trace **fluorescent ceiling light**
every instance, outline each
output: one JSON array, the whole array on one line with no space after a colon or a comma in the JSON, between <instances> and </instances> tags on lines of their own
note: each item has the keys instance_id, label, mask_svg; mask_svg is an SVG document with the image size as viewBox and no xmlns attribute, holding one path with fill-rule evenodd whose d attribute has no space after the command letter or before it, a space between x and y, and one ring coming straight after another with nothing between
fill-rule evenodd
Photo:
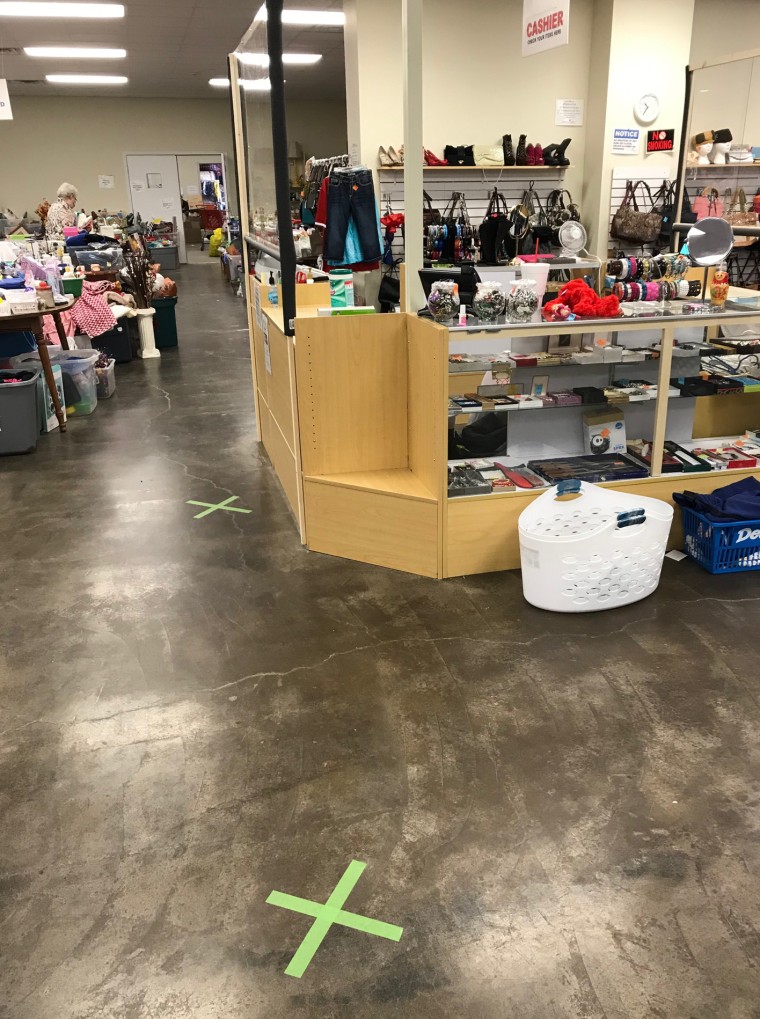
<instances>
[{"instance_id":1,"label":"fluorescent ceiling light","mask_svg":"<svg viewBox=\"0 0 760 1019\"><path fill-rule=\"evenodd\" d=\"M309 10L289 9L282 12L282 24L306 26L337 26L341 27L345 25L345 13L338 11L329 11ZM267 21L267 5L262 5L255 17L255 21Z\"/></svg>"},{"instance_id":2,"label":"fluorescent ceiling light","mask_svg":"<svg viewBox=\"0 0 760 1019\"><path fill-rule=\"evenodd\" d=\"M285 65L314 65L322 59L322 54L298 53L284 53L282 58ZM265 67L269 67L269 56L266 54L248 53L244 52L237 55L242 64L250 66Z\"/></svg>"},{"instance_id":3,"label":"fluorescent ceiling light","mask_svg":"<svg viewBox=\"0 0 760 1019\"><path fill-rule=\"evenodd\" d=\"M55 46L33 46L24 48L24 52L27 56L44 58L111 59L119 59L127 57L127 50L118 48L61 47Z\"/></svg>"},{"instance_id":4,"label":"fluorescent ceiling light","mask_svg":"<svg viewBox=\"0 0 760 1019\"><path fill-rule=\"evenodd\" d=\"M124 4L102 3L55 2L32 2L32 0L3 0L0 4L0 17L15 17L22 18L26 17L67 19L72 18L93 18L106 19L123 18L125 14Z\"/></svg>"},{"instance_id":5,"label":"fluorescent ceiling light","mask_svg":"<svg viewBox=\"0 0 760 1019\"><path fill-rule=\"evenodd\" d=\"M239 85L246 91L271 91L271 82L269 78L265 79L254 79L250 80L244 79L239 79ZM230 82L228 78L211 78L208 83L213 87L220 88L229 88Z\"/></svg>"},{"instance_id":6,"label":"fluorescent ceiling light","mask_svg":"<svg viewBox=\"0 0 760 1019\"><path fill-rule=\"evenodd\" d=\"M94 85L98 84L119 85L128 83L128 78L124 76L89 74L50 74L46 76L46 81L50 83L71 84L87 84Z\"/></svg>"}]
</instances>

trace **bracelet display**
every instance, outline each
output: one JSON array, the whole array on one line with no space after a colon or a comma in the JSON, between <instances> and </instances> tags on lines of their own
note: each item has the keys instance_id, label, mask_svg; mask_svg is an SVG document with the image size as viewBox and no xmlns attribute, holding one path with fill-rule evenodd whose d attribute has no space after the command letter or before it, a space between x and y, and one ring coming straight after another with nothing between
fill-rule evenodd
<instances>
[{"instance_id":1,"label":"bracelet display","mask_svg":"<svg viewBox=\"0 0 760 1019\"><path fill-rule=\"evenodd\" d=\"M607 262L607 275L619 280L625 280L650 282L665 279L678 279L684 276L691 267L691 260L688 255L670 253L649 257L635 257L611 259Z\"/></svg>"},{"instance_id":2,"label":"bracelet display","mask_svg":"<svg viewBox=\"0 0 760 1019\"><path fill-rule=\"evenodd\" d=\"M622 302L641 301L649 302L682 299L689 297L697 297L701 292L701 285L699 281L675 280L624 283L614 282L611 288L613 293Z\"/></svg>"}]
</instances>

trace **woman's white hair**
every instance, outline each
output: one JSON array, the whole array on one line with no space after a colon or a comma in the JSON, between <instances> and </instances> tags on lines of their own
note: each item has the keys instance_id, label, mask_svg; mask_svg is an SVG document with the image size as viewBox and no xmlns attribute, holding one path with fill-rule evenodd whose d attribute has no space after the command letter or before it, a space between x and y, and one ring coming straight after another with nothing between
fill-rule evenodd
<instances>
[{"instance_id":1,"label":"woman's white hair","mask_svg":"<svg viewBox=\"0 0 760 1019\"><path fill-rule=\"evenodd\" d=\"M78 190L74 185L64 182L59 187L57 193L57 199L63 199L72 195L76 201L78 198Z\"/></svg>"}]
</instances>

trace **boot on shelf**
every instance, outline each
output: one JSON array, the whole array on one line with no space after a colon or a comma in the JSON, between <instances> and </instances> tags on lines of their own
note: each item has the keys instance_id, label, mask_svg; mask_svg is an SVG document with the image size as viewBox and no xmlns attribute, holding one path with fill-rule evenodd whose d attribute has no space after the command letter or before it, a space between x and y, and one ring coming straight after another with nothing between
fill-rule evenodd
<instances>
[{"instance_id":1,"label":"boot on shelf","mask_svg":"<svg viewBox=\"0 0 760 1019\"><path fill-rule=\"evenodd\" d=\"M526 144L526 134L520 134L515 157L515 162L517 166L528 166Z\"/></svg>"},{"instance_id":2,"label":"boot on shelf","mask_svg":"<svg viewBox=\"0 0 760 1019\"><path fill-rule=\"evenodd\" d=\"M515 157L511 134L505 134L503 137L504 165L507 166L511 166L515 165Z\"/></svg>"}]
</instances>

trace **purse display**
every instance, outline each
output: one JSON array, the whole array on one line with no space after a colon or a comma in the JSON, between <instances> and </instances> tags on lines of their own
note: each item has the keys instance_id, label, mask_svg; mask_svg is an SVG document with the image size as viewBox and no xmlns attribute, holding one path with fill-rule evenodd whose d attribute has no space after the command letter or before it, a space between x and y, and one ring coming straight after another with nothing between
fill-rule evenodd
<instances>
[{"instance_id":1,"label":"purse display","mask_svg":"<svg viewBox=\"0 0 760 1019\"><path fill-rule=\"evenodd\" d=\"M458 262L474 260L477 236L469 217L464 194L460 192L452 192L452 196L443 214L441 223L431 225L426 231L426 257L433 261Z\"/></svg>"},{"instance_id":2,"label":"purse display","mask_svg":"<svg viewBox=\"0 0 760 1019\"><path fill-rule=\"evenodd\" d=\"M726 192L725 214L723 218L732 226L747 227L758 227L758 213L747 209L746 195L743 189L739 188L731 194L730 187ZM734 248L747 247L755 243L758 238L751 236L734 236L733 242Z\"/></svg>"},{"instance_id":3,"label":"purse display","mask_svg":"<svg viewBox=\"0 0 760 1019\"><path fill-rule=\"evenodd\" d=\"M479 229L481 256L481 262L496 263L505 259L507 254L506 245L509 229L509 211L503 194L494 188L487 208L485 217Z\"/></svg>"},{"instance_id":4,"label":"purse display","mask_svg":"<svg viewBox=\"0 0 760 1019\"><path fill-rule=\"evenodd\" d=\"M626 192L619 208L613 217L611 231L611 236L638 245L651 244L658 240L662 226L662 215L652 210L652 195L648 184L642 180L635 182L628 180L626 186ZM642 191L642 202L645 202L644 193L648 196L650 211L640 210L635 194L641 185Z\"/></svg>"},{"instance_id":5,"label":"purse display","mask_svg":"<svg viewBox=\"0 0 760 1019\"><path fill-rule=\"evenodd\" d=\"M707 185L695 199L693 203L693 211L696 216L696 221L708 217L722 217L724 213L724 204L717 189Z\"/></svg>"},{"instance_id":6,"label":"purse display","mask_svg":"<svg viewBox=\"0 0 760 1019\"><path fill-rule=\"evenodd\" d=\"M446 145L444 151L444 158L447 162L449 166L475 166L474 149L474 145L464 146L454 146Z\"/></svg>"},{"instance_id":7,"label":"purse display","mask_svg":"<svg viewBox=\"0 0 760 1019\"><path fill-rule=\"evenodd\" d=\"M379 303L383 306L383 310L392 310L400 301L400 284L399 269L402 259L396 259L389 271L383 274L380 285L378 296Z\"/></svg>"}]
</instances>

